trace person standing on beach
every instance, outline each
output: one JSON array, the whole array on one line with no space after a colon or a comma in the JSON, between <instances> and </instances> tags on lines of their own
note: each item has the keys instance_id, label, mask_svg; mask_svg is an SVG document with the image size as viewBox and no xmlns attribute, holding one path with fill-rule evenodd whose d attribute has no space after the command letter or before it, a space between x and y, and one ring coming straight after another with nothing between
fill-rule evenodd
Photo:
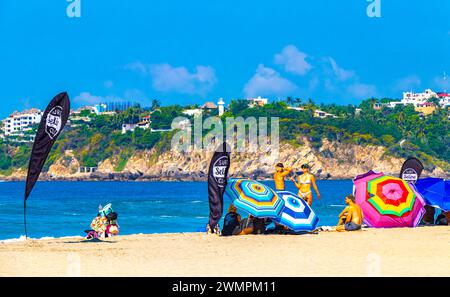
<instances>
[{"instance_id":1,"label":"person standing on beach","mask_svg":"<svg viewBox=\"0 0 450 297\"><path fill-rule=\"evenodd\" d=\"M345 199L345 203L349 206L346 209L346 216L345 220L340 220L340 225L337 226L335 230L339 232L360 230L364 218L363 213L359 205L356 204L354 195L349 194Z\"/></svg>"},{"instance_id":2,"label":"person standing on beach","mask_svg":"<svg viewBox=\"0 0 450 297\"><path fill-rule=\"evenodd\" d=\"M282 163L278 163L275 167L274 179L275 185L276 190L285 190L285 184L284 180L286 176L292 172L292 168L284 168L284 166Z\"/></svg>"},{"instance_id":3,"label":"person standing on beach","mask_svg":"<svg viewBox=\"0 0 450 297\"><path fill-rule=\"evenodd\" d=\"M298 184L293 177L291 180L294 182L295 185L298 189L298 196L307 202L310 207L312 204L312 196L311 185L312 185L316 193L318 199L320 200L320 194L317 187L315 177L309 171L309 165L304 163L301 167L303 173L302 175L298 177Z\"/></svg>"}]
</instances>

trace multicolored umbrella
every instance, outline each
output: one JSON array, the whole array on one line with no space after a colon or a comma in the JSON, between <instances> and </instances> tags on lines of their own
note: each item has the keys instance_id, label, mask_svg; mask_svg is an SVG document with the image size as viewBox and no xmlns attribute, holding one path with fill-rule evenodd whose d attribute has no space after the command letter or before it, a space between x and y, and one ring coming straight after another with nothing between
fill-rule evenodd
<instances>
[{"instance_id":1,"label":"multicolored umbrella","mask_svg":"<svg viewBox=\"0 0 450 297\"><path fill-rule=\"evenodd\" d=\"M271 188L261 183L252 180L244 179L230 179L228 182L225 193L231 198L236 207L247 212L256 217L277 218L283 210L284 204L284 200L277 195Z\"/></svg>"},{"instance_id":2,"label":"multicolored umbrella","mask_svg":"<svg viewBox=\"0 0 450 297\"><path fill-rule=\"evenodd\" d=\"M362 208L364 216L364 222L371 227L379 228L402 227L414 227L418 225L425 211L424 208L425 202L413 184L408 183L401 179L370 171L368 173L358 176L354 179L354 190L357 204Z\"/></svg>"},{"instance_id":3,"label":"multicolored umbrella","mask_svg":"<svg viewBox=\"0 0 450 297\"><path fill-rule=\"evenodd\" d=\"M316 229L319 219L318 217L306 202L302 199L296 195L290 192L286 191L277 191L276 193L284 200L285 204L282 212L280 217L276 221L285 226L296 232L303 231L311 231Z\"/></svg>"},{"instance_id":4,"label":"multicolored umbrella","mask_svg":"<svg viewBox=\"0 0 450 297\"><path fill-rule=\"evenodd\" d=\"M425 178L417 180L416 186L418 190L423 196L427 205L439 208L445 211L450 211L450 180L446 180L439 178Z\"/></svg>"}]
</instances>

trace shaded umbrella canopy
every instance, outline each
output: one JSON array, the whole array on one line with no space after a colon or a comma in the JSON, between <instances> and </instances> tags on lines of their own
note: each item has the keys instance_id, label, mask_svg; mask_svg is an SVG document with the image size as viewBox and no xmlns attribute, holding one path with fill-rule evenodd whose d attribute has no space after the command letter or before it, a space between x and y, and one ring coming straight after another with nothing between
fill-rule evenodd
<instances>
[{"instance_id":1,"label":"shaded umbrella canopy","mask_svg":"<svg viewBox=\"0 0 450 297\"><path fill-rule=\"evenodd\" d=\"M417 190L421 193L427 205L439 208L445 211L450 211L450 181L439 178L426 178L417 180L416 186Z\"/></svg>"},{"instance_id":2,"label":"shaded umbrella canopy","mask_svg":"<svg viewBox=\"0 0 450 297\"><path fill-rule=\"evenodd\" d=\"M425 211L424 208L425 203L415 187L411 184L400 179L371 171L363 175L357 176L354 181L356 202L361 207L364 214L364 222L371 227L381 228L402 227L414 227L418 225Z\"/></svg>"},{"instance_id":3,"label":"shaded umbrella canopy","mask_svg":"<svg viewBox=\"0 0 450 297\"><path fill-rule=\"evenodd\" d=\"M277 194L284 200L285 204L282 212L280 217L276 219L276 221L292 230L296 232L303 231L311 231L316 229L319 219L318 217L306 202L302 199L296 195L290 192L286 191L277 191Z\"/></svg>"},{"instance_id":4,"label":"shaded umbrella canopy","mask_svg":"<svg viewBox=\"0 0 450 297\"><path fill-rule=\"evenodd\" d=\"M276 218L281 212L284 206L284 200L279 197L271 188L263 184L253 180L243 179L230 179L225 192L231 199L236 207L247 212L256 217Z\"/></svg>"}]
</instances>

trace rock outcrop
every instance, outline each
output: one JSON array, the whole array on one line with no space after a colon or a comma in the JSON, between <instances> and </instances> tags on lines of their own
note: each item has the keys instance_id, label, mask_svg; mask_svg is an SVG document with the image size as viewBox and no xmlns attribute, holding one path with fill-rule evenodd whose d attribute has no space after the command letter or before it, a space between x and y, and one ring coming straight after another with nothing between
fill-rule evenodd
<instances>
[{"instance_id":1,"label":"rock outcrop","mask_svg":"<svg viewBox=\"0 0 450 297\"><path fill-rule=\"evenodd\" d=\"M305 138L302 145L295 145L284 143L280 145L278 159L268 152L244 153L231 153L232 161L229 174L234 177L246 177L256 179L264 179L271 178L274 170L274 164L280 162L299 171L302 164L307 163L311 166L311 171L320 179L347 179L370 170L381 171L387 174L397 176L404 160L386 155L386 148L381 146L363 146L352 144L345 144L323 140L321 148L316 149ZM116 173L118 158L112 158L105 160L100 163L96 172L92 173L79 173L76 169L79 165L79 161L75 158L73 152L67 150L63 157L50 166L48 173L43 175L44 179L88 180L206 180L209 162L213 153L212 151L195 151L188 153L184 153L176 151L168 151L158 155L153 149L136 153L130 158L122 171ZM423 175L446 177L450 176L450 172L446 172L441 168L427 164ZM25 177L25 171L16 171L13 179L19 179Z\"/></svg>"}]
</instances>

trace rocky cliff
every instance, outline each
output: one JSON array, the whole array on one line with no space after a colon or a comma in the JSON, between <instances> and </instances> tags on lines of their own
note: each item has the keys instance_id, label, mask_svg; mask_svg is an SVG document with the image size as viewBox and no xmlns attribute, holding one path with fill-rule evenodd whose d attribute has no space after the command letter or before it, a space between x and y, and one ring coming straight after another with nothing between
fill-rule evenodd
<instances>
[{"instance_id":1,"label":"rocky cliff","mask_svg":"<svg viewBox=\"0 0 450 297\"><path fill-rule=\"evenodd\" d=\"M321 179L340 179L351 178L369 170L382 171L388 174L397 175L404 160L385 155L386 148L379 146L363 146L325 141L319 149L313 148L308 141L304 139L304 144L300 146L295 146L287 143L281 144L279 156L276 160L269 152L247 153L232 153L232 162L230 170L231 177L247 177L257 179L271 178L274 170L274 164L280 162L299 171L302 164L307 163L311 166L311 172ZM66 151L65 155L54 163L42 177L44 179L57 179L80 180L88 179L101 180L206 180L209 162L213 152L195 151L188 154L174 151L168 151L158 155L154 150L138 152L129 159L123 170L117 172L117 158L110 158L100 163L96 173L78 173L79 162L71 151ZM448 177L450 173L438 167L426 164L425 175ZM15 172L11 179L22 179L25 175L25 170Z\"/></svg>"}]
</instances>

